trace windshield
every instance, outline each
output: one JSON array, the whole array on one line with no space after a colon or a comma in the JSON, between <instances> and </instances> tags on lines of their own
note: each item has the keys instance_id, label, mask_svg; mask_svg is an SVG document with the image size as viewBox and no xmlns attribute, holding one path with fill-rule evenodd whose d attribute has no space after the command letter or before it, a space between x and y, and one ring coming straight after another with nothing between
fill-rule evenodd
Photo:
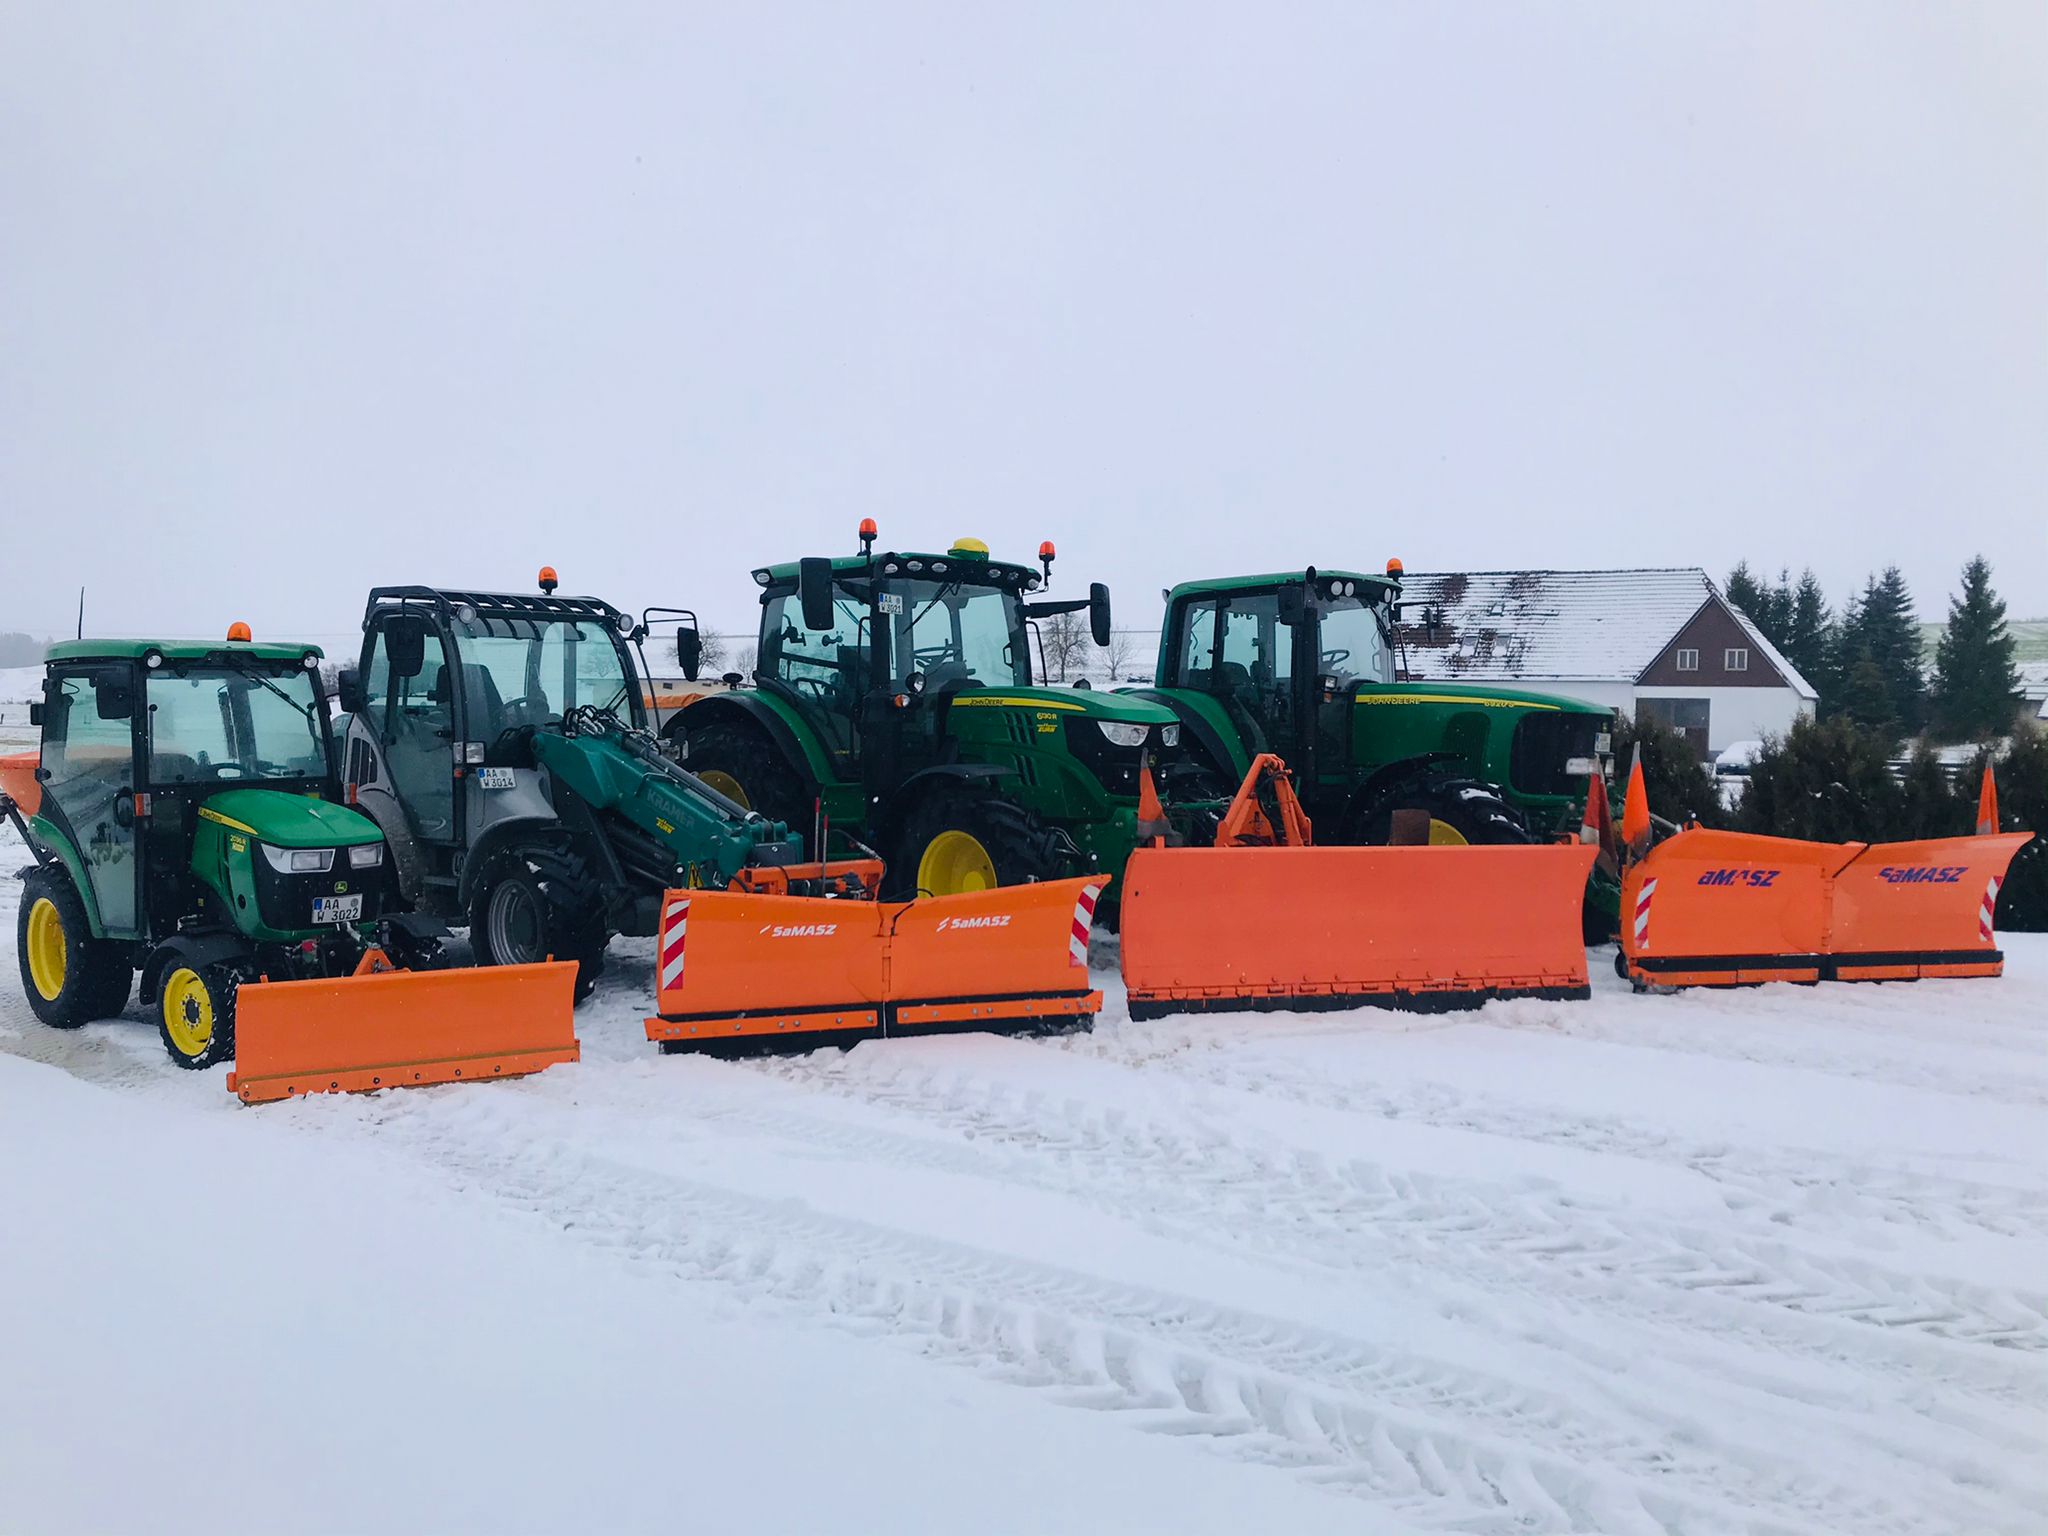
<instances>
[{"instance_id":1,"label":"windshield","mask_svg":"<svg viewBox=\"0 0 2048 1536\"><path fill-rule=\"evenodd\" d=\"M1355 597L1322 599L1318 610L1320 655L1317 668L1318 675L1334 675L1342 686L1355 682L1391 682L1393 675L1382 614L1375 602Z\"/></svg>"},{"instance_id":2,"label":"windshield","mask_svg":"<svg viewBox=\"0 0 2048 1536\"><path fill-rule=\"evenodd\" d=\"M559 722L569 709L590 704L616 711L628 706L633 690L612 633L600 621L565 618L476 616L457 620L453 627L471 736L488 743L506 729Z\"/></svg>"},{"instance_id":3,"label":"windshield","mask_svg":"<svg viewBox=\"0 0 2048 1536\"><path fill-rule=\"evenodd\" d=\"M953 582L911 580L886 583L877 599L882 619L891 636L892 680L902 684L912 671L922 674L927 689L954 682L1025 686L1031 682L1028 650L1023 638L1021 606L1014 593L991 587Z\"/></svg>"},{"instance_id":4,"label":"windshield","mask_svg":"<svg viewBox=\"0 0 2048 1536\"><path fill-rule=\"evenodd\" d=\"M149 772L152 783L165 785L259 779L319 778L328 774L326 743L310 673L302 668L272 672L231 668L151 672L147 682Z\"/></svg>"}]
</instances>

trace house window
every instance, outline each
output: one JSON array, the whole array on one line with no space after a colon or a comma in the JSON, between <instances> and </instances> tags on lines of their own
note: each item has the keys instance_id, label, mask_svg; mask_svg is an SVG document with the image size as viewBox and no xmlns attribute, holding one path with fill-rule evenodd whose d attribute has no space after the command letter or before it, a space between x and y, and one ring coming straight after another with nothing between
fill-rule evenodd
<instances>
[{"instance_id":1,"label":"house window","mask_svg":"<svg viewBox=\"0 0 2048 1536\"><path fill-rule=\"evenodd\" d=\"M1699 650L1682 648L1676 651L1675 669L1680 672L1697 672L1699 668Z\"/></svg>"},{"instance_id":2,"label":"house window","mask_svg":"<svg viewBox=\"0 0 2048 1536\"><path fill-rule=\"evenodd\" d=\"M1724 670L1731 672L1747 672L1749 653L1747 648L1727 648L1724 653Z\"/></svg>"}]
</instances>

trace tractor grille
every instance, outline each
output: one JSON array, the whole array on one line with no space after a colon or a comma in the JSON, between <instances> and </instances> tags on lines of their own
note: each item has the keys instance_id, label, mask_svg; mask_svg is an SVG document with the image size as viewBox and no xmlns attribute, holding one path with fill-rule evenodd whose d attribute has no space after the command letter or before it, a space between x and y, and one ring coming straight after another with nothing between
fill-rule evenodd
<instances>
[{"instance_id":1,"label":"tractor grille","mask_svg":"<svg viewBox=\"0 0 2048 1536\"><path fill-rule=\"evenodd\" d=\"M1596 757L1596 737L1612 727L1607 716L1546 711L1528 714L1518 723L1511 747L1509 775L1512 786L1519 793L1537 795L1567 795L1583 792L1586 774L1568 771L1568 761Z\"/></svg>"}]
</instances>

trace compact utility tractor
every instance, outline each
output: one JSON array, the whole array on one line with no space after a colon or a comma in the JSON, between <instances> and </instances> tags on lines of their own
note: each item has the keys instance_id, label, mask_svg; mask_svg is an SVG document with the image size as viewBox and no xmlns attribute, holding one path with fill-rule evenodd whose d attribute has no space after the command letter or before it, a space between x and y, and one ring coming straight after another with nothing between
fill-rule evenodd
<instances>
[{"instance_id":1,"label":"compact utility tractor","mask_svg":"<svg viewBox=\"0 0 2048 1536\"><path fill-rule=\"evenodd\" d=\"M873 521L861 524L859 554L760 567L753 572L762 605L754 688L702 697L669 724L690 769L731 799L813 835L824 825L850 832L885 855L891 895L953 895L1103 870L1118 871L1140 838L1140 774L1147 763L1169 784L1181 753L1179 721L1157 702L1084 687L1044 687L1033 682L1033 621L1085 610L1098 645L1109 638L1108 588L1096 584L1085 599L1034 598L1049 583L1055 548L1041 545L1038 567L993 559L981 541L963 538L941 552L878 552ZM1220 779L1210 790L1212 819L1229 797ZM1104 896L1104 918L1114 916L1114 888Z\"/></svg>"},{"instance_id":2,"label":"compact utility tractor","mask_svg":"<svg viewBox=\"0 0 2048 1536\"><path fill-rule=\"evenodd\" d=\"M332 1087L360 1087L527 1070L576 1056L566 1006L550 1010L548 974L478 981L466 973L441 972L440 926L401 912L377 826L341 804L317 647L254 643L238 624L220 644L136 640L63 642L50 650L42 700L31 711L43 734L39 754L6 762L0 804L33 853L20 907L19 950L26 998L40 1020L62 1029L121 1014L136 981L173 1061L195 1070L235 1057L245 1100ZM515 1066L500 1048L510 1039L522 1055Z\"/></svg>"},{"instance_id":3,"label":"compact utility tractor","mask_svg":"<svg viewBox=\"0 0 2048 1536\"><path fill-rule=\"evenodd\" d=\"M1398 561L1382 577L1318 569L1183 583L1169 591L1155 686L1132 691L1171 710L1191 753L1236 783L1263 752L1285 760L1299 798L1325 845L1473 845L1539 842L1577 835L1590 779L1607 780L1612 765L1612 711L1568 698L1497 687L1397 680L1394 624L1401 592ZM1612 937L1617 887L1597 874L1586 901L1588 937Z\"/></svg>"},{"instance_id":4,"label":"compact utility tractor","mask_svg":"<svg viewBox=\"0 0 2048 1536\"><path fill-rule=\"evenodd\" d=\"M573 959L579 966L579 997L594 984L613 934L653 935L666 890L741 888L794 895L871 895L880 865L859 848L831 866L804 862L802 844L787 825L759 815L682 768L650 726L636 649L657 609L637 619L597 598L557 596L554 572L544 567L538 593L508 594L412 586L377 588L367 602L361 663L341 676L342 705L349 715L342 762L348 802L378 825L392 850L396 886L406 906L468 930L475 957L487 966ZM686 665L694 669L694 627L684 639Z\"/></svg>"}]
</instances>

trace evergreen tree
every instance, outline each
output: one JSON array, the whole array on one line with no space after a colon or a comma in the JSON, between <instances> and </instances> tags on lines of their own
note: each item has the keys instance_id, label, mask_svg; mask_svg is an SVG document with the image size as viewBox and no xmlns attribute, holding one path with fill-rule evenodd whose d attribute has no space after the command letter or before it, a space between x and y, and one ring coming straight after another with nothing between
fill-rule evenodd
<instances>
[{"instance_id":1,"label":"evergreen tree","mask_svg":"<svg viewBox=\"0 0 2048 1536\"><path fill-rule=\"evenodd\" d=\"M1754 619L1758 619L1763 603L1763 588L1751 571L1746 561L1740 561L1730 573L1724 585L1724 595L1728 603Z\"/></svg>"},{"instance_id":2,"label":"evergreen tree","mask_svg":"<svg viewBox=\"0 0 2048 1536\"><path fill-rule=\"evenodd\" d=\"M1921 670L1921 640L1910 594L1900 570L1894 565L1870 580L1846 613L1838 634L1835 659L1842 676L1840 712L1868 727L1909 734L1918 730L1924 719L1925 683Z\"/></svg>"},{"instance_id":3,"label":"evergreen tree","mask_svg":"<svg viewBox=\"0 0 2048 1536\"><path fill-rule=\"evenodd\" d=\"M1696 820L1710 828L1729 825L1713 770L1698 758L1689 739L1681 732L1647 715L1633 721L1624 714L1618 718L1614 738L1617 785L1625 787L1636 744L1641 744L1646 788L1652 813L1678 823Z\"/></svg>"},{"instance_id":4,"label":"evergreen tree","mask_svg":"<svg viewBox=\"0 0 2048 1536\"><path fill-rule=\"evenodd\" d=\"M1989 564L1980 554L1964 568L1961 594L1951 601L1946 627L1936 649L1933 712L1936 729L1954 740L2005 734L2013 725L2014 700L2021 686L2014 664L2015 642L2006 625L2006 607L1991 588Z\"/></svg>"},{"instance_id":5,"label":"evergreen tree","mask_svg":"<svg viewBox=\"0 0 2048 1536\"><path fill-rule=\"evenodd\" d=\"M1737 826L1744 831L1820 841L1881 841L1890 837L1901 816L1903 794L1889 771L1890 739L1843 718L1820 722L1801 718L1783 739L1769 739L1751 770L1751 781L1737 810Z\"/></svg>"},{"instance_id":6,"label":"evergreen tree","mask_svg":"<svg viewBox=\"0 0 2048 1536\"><path fill-rule=\"evenodd\" d=\"M1851 658L1838 658L1841 681L1835 697L1835 715L1866 730L1884 737L1888 742L1896 740L1900 732L1901 722L1882 670L1866 645Z\"/></svg>"},{"instance_id":7,"label":"evergreen tree","mask_svg":"<svg viewBox=\"0 0 2048 1536\"><path fill-rule=\"evenodd\" d=\"M1932 749L1923 743L1915 752L1900 784L1901 798L1898 821L1889 831L1889 837L1899 840L1953 837L1966 833L1974 826L1975 800L1961 793Z\"/></svg>"},{"instance_id":8,"label":"evergreen tree","mask_svg":"<svg viewBox=\"0 0 2048 1536\"><path fill-rule=\"evenodd\" d=\"M1838 690L1839 680L1832 665L1832 621L1819 581L1810 568L1805 571L1792 594L1784 641L1778 643L1782 651L1824 700L1830 700Z\"/></svg>"},{"instance_id":9,"label":"evergreen tree","mask_svg":"<svg viewBox=\"0 0 2048 1536\"><path fill-rule=\"evenodd\" d=\"M1787 571L1781 568L1776 584L1759 590L1758 608L1750 611L1750 615L1767 639L1782 652L1788 639L1795 600L1795 594Z\"/></svg>"}]
</instances>

